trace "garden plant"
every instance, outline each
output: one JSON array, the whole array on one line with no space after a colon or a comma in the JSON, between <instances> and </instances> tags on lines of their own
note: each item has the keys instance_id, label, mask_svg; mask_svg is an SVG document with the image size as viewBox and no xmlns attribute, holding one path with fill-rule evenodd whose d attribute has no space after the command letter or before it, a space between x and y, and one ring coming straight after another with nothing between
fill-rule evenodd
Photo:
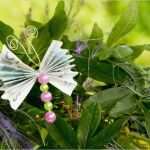
<instances>
[{"instance_id":1,"label":"garden plant","mask_svg":"<svg viewBox=\"0 0 150 150\"><path fill-rule=\"evenodd\" d=\"M79 10L84 1L78 1L80 6L74 10L75 3L71 2L68 9L66 9L66 1L60 0L57 4L54 13L51 18L43 23L35 20L32 16L32 11L29 11L25 19L22 31L18 34L15 29L11 25L0 19L0 48L5 45L18 57L25 63L34 68L37 67L27 59L27 54L36 62L37 58L31 48L31 44L34 48L39 58L42 59L53 40L63 41L63 49L68 49L70 54L73 56L75 66L72 70L79 73L73 78L77 82L77 86L71 96L66 95L52 85L49 85L49 89L53 95L53 110L56 115L56 121L53 123L47 123L42 116L45 112L43 105L40 100L40 96L41 92L39 88L39 84L37 81L20 107L14 111L10 106L8 100L0 100L0 149L122 149L150 149L150 73L150 69L148 65L141 65L135 61L146 51L150 51L150 44L141 44L137 43L131 44L126 38L135 29L139 19L140 14L139 10L143 3L135 0L130 0L128 4L120 16L107 33L103 31L98 23L94 21L91 32L82 36L79 36L75 39L69 37L69 30L73 25L76 30L73 34L80 34L80 31L74 22ZM25 53L21 46L17 46L18 41L22 44L27 51ZM8 37L16 37L11 39L11 43L8 43ZM145 18L148 13L145 8ZM1 87L4 81L1 80ZM2 96L4 91L0 91ZM113 3L112 6L118 5ZM147 4L147 11L149 6ZM148 18L146 21L149 22Z\"/></svg>"}]
</instances>

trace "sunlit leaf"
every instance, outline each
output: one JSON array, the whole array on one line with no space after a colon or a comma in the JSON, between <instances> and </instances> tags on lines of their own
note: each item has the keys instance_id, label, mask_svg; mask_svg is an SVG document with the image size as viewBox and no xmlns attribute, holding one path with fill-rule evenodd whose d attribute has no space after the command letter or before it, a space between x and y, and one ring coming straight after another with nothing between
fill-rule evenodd
<instances>
[{"instance_id":1,"label":"sunlit leaf","mask_svg":"<svg viewBox=\"0 0 150 150\"><path fill-rule=\"evenodd\" d=\"M38 33L39 31L38 38L33 41L34 46L41 58L43 56L50 43L52 39L59 39L62 34L64 31L67 25L67 18L66 14L64 10L64 3L65 2L61 1L57 4L57 7L56 7L54 15L50 21L41 27L40 26Z\"/></svg>"},{"instance_id":2,"label":"sunlit leaf","mask_svg":"<svg viewBox=\"0 0 150 150\"><path fill-rule=\"evenodd\" d=\"M101 91L97 92L94 96L88 97L90 98L86 100L84 104L86 107L90 105L91 105L91 103L95 101L99 103L100 103L100 104L102 108L103 109L108 110L113 107L116 103L116 102L125 97L131 93L130 90L129 90L126 88L121 87L117 87L115 88L111 88Z\"/></svg>"},{"instance_id":3,"label":"sunlit leaf","mask_svg":"<svg viewBox=\"0 0 150 150\"><path fill-rule=\"evenodd\" d=\"M113 28L107 40L107 45L110 47L114 46L120 39L133 29L136 24L137 20L138 12L138 8L136 0L134 0L130 2L127 9L120 18L119 20Z\"/></svg>"},{"instance_id":4,"label":"sunlit leaf","mask_svg":"<svg viewBox=\"0 0 150 150\"><path fill-rule=\"evenodd\" d=\"M62 35L65 30L67 26L67 21L68 21L64 8L64 2L62 1L60 1L57 6L55 10L55 13L53 17L48 24L49 24L49 31L50 35L54 38L52 39L57 39Z\"/></svg>"},{"instance_id":5,"label":"sunlit leaf","mask_svg":"<svg viewBox=\"0 0 150 150\"><path fill-rule=\"evenodd\" d=\"M133 50L129 47L125 45L122 45L115 47L111 50L113 51L112 56L115 58L124 60L129 58L133 53Z\"/></svg>"}]
</instances>

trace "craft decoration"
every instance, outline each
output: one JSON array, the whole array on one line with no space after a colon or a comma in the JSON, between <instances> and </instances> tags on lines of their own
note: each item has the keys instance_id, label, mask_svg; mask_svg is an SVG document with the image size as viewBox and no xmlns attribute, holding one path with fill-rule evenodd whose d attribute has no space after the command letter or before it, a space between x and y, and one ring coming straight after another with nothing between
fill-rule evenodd
<instances>
[{"instance_id":1,"label":"craft decoration","mask_svg":"<svg viewBox=\"0 0 150 150\"><path fill-rule=\"evenodd\" d=\"M52 111L53 107L52 101L53 97L51 92L47 91L49 90L48 83L52 84L54 86L60 90L64 93L68 95L71 95L73 91L77 84L76 80L75 82L73 78L73 77L77 75L78 73L71 70L74 66L72 63L74 59L73 59L71 55L68 54L68 50L66 49L61 48L63 42L59 41L53 40L50 45L41 63L38 57L39 63L39 69L37 70L34 69L22 62L11 50L13 49L13 44L9 42L11 49L9 47L3 46L2 51L0 54L0 79L3 83L4 84L0 87L0 91L4 91L3 95L1 97L2 99L9 100L11 108L15 110L19 107L26 97L32 88L36 81L37 81L41 84L40 89L42 93L41 94L41 100L44 104L44 107L47 112L45 113L44 118L48 123L52 123L56 120L56 116L54 112ZM28 54L29 60L33 62L31 57ZM10 36L7 38L9 39L12 37ZM22 48L25 48L22 46L21 44Z\"/></svg>"}]
</instances>

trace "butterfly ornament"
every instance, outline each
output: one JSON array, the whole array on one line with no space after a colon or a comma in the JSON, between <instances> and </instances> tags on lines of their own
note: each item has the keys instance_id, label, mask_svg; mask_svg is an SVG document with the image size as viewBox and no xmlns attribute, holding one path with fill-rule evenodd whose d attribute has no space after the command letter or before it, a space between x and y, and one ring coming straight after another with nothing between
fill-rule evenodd
<instances>
[{"instance_id":1,"label":"butterfly ornament","mask_svg":"<svg viewBox=\"0 0 150 150\"><path fill-rule=\"evenodd\" d=\"M44 103L44 107L47 112L45 113L44 118L47 122L51 124L52 123L56 120L56 115L52 110L53 106L52 102L51 102L53 98L52 93L47 90L49 90L48 83L49 83L57 88L64 93L68 95L71 95L73 90L74 90L77 85L77 82L72 78L75 77L78 73L76 72L71 70L74 66L72 63L74 60L70 54L68 54L68 50L66 49L61 48L61 47L63 43L60 41L53 40L50 45L42 61L39 66L39 69L37 70L34 69L22 62L9 48L4 45L0 54L0 79L3 83L4 84L0 87L0 91L4 92L1 98L5 100L9 100L11 108L15 110L20 106L36 82L37 81L41 84L40 87L41 92L42 92L40 97L42 102Z\"/></svg>"}]
</instances>

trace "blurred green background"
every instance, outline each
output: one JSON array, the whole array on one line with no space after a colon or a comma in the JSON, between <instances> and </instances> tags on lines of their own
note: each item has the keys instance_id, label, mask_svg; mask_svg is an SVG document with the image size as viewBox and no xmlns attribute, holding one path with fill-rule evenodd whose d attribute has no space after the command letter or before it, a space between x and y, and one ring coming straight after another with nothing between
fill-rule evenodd
<instances>
[{"instance_id":1,"label":"blurred green background","mask_svg":"<svg viewBox=\"0 0 150 150\"><path fill-rule=\"evenodd\" d=\"M94 23L97 22L102 29L106 38L113 26L121 14L127 6L129 0L65 0L66 13L70 16L70 25L67 30L66 34L68 34L71 40L82 39L87 39L90 32ZM14 28L17 35L23 30L25 19L27 15L31 17L34 20L42 23L46 23L53 15L56 6L59 0L0 0L0 20L8 24ZM137 26L123 39L126 43L133 44L145 44L150 43L150 14L150 0L139 0L139 16ZM140 57L136 59L136 63L143 65L150 65L150 52L144 51Z\"/></svg>"}]
</instances>

